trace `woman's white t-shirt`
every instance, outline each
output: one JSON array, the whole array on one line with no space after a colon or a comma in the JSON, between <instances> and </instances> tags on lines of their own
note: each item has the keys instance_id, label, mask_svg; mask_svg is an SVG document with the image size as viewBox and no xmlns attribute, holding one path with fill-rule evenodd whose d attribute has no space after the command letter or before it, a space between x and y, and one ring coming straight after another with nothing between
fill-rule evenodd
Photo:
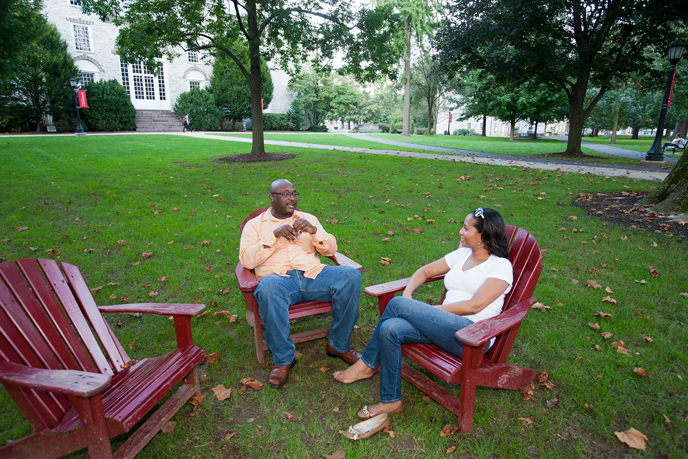
<instances>
[{"instance_id":1,"label":"woman's white t-shirt","mask_svg":"<svg viewBox=\"0 0 688 459\"><path fill-rule=\"evenodd\" d=\"M460 248L444 256L450 270L445 276L444 281L447 293L443 304L447 304L471 299L487 278L495 278L503 280L509 284L505 292L478 313L464 316L475 322L493 317L501 313L505 296L511 289L513 281L513 268L508 259L492 255L483 263L465 271L462 268L472 252L470 248Z\"/></svg>"}]
</instances>

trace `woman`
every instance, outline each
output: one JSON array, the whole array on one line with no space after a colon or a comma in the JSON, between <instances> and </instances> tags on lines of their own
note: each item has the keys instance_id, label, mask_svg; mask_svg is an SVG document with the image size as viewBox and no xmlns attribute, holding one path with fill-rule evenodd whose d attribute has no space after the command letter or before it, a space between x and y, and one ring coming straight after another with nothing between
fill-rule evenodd
<instances>
[{"instance_id":1,"label":"woman","mask_svg":"<svg viewBox=\"0 0 688 459\"><path fill-rule=\"evenodd\" d=\"M334 373L334 379L344 383L350 383L373 376L375 369L381 367L380 385L381 403L363 409L357 413L362 420L385 413L392 414L400 413L403 409L401 398L401 343L431 343L457 356L462 356L463 344L455 339L455 332L476 322L498 315L501 311L505 295L511 288L513 277L512 266L508 259L508 248L503 219L497 211L487 208L478 208L475 212L468 214L460 231L460 248L440 259L417 270L410 279L402 295L390 300L360 360L346 370ZM446 298L442 305L432 306L412 299L412 293L429 278L445 273Z\"/></svg>"}]
</instances>

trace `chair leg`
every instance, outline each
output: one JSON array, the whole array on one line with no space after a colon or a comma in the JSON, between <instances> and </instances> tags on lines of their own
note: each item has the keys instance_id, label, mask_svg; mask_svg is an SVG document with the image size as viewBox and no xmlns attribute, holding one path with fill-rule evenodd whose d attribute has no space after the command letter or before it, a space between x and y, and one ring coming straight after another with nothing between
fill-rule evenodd
<instances>
[{"instance_id":1,"label":"chair leg","mask_svg":"<svg viewBox=\"0 0 688 459\"><path fill-rule=\"evenodd\" d=\"M194 396L201 396L202 394L200 388L200 384L197 367L194 367L192 371L188 374L184 380L184 384L194 386Z\"/></svg>"},{"instance_id":2,"label":"chair leg","mask_svg":"<svg viewBox=\"0 0 688 459\"><path fill-rule=\"evenodd\" d=\"M260 364L264 363L265 359L264 354L263 344L262 331L261 327L262 325L262 321L255 317L254 328L254 338L256 351L257 359Z\"/></svg>"},{"instance_id":3,"label":"chair leg","mask_svg":"<svg viewBox=\"0 0 688 459\"><path fill-rule=\"evenodd\" d=\"M474 416L476 385L471 381L461 379L460 387L459 404L460 408L460 412L458 416L458 427L457 431L461 433L467 433L472 431Z\"/></svg>"},{"instance_id":4,"label":"chair leg","mask_svg":"<svg viewBox=\"0 0 688 459\"><path fill-rule=\"evenodd\" d=\"M89 457L93 459L112 459L112 454L108 430L106 425L102 403L100 396L96 396L89 399L68 396L72 405L76 408L79 413L81 419L86 425L88 440L88 447Z\"/></svg>"}]
</instances>

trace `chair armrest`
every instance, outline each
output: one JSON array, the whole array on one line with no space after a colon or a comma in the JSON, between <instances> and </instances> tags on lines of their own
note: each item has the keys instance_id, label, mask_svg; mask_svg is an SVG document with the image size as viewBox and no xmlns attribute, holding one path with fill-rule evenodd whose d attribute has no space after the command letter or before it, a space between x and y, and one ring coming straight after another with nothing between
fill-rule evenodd
<instances>
[{"instance_id":1,"label":"chair armrest","mask_svg":"<svg viewBox=\"0 0 688 459\"><path fill-rule=\"evenodd\" d=\"M456 332L455 336L457 340L470 347L479 347L491 339L520 323L528 312L530 307L537 301L531 297L520 302L507 311L489 319L483 320L475 323Z\"/></svg>"},{"instance_id":2,"label":"chair armrest","mask_svg":"<svg viewBox=\"0 0 688 459\"><path fill-rule=\"evenodd\" d=\"M100 393L110 385L111 377L103 374L71 370L40 369L5 361L0 361L0 381L11 385L59 393L84 398L89 398Z\"/></svg>"},{"instance_id":3,"label":"chair armrest","mask_svg":"<svg viewBox=\"0 0 688 459\"><path fill-rule=\"evenodd\" d=\"M245 268L240 262L236 264L235 273L241 290L247 292L252 292L257 288L258 284L258 280L253 272Z\"/></svg>"},{"instance_id":4,"label":"chair armrest","mask_svg":"<svg viewBox=\"0 0 688 459\"><path fill-rule=\"evenodd\" d=\"M406 278L404 279L398 280L366 287L364 291L368 296L379 297L392 293L396 293L400 291L403 291L411 278ZM445 275L444 274L436 276L427 279L424 283L426 283L444 279Z\"/></svg>"},{"instance_id":5,"label":"chair armrest","mask_svg":"<svg viewBox=\"0 0 688 459\"><path fill-rule=\"evenodd\" d=\"M200 315L207 307L203 304L149 303L139 303L137 304L127 304L117 305L99 306L98 308L101 312L120 313L144 313L171 316L187 316L191 317Z\"/></svg>"},{"instance_id":6,"label":"chair armrest","mask_svg":"<svg viewBox=\"0 0 688 459\"><path fill-rule=\"evenodd\" d=\"M358 263L344 255L338 252L333 256L328 258L332 259L337 265L342 266L347 266L352 267L362 272L363 266Z\"/></svg>"}]
</instances>

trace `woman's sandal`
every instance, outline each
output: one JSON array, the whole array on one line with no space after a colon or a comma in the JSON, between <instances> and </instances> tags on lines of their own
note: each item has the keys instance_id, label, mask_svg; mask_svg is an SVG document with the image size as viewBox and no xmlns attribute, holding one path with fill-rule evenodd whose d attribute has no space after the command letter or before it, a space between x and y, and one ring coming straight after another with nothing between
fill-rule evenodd
<instances>
[{"instance_id":1,"label":"woman's sandal","mask_svg":"<svg viewBox=\"0 0 688 459\"><path fill-rule=\"evenodd\" d=\"M382 414L378 415L350 427L346 433L346 437L351 440L362 440L367 438L378 432L379 432L390 426L390 418L386 412Z\"/></svg>"},{"instance_id":2,"label":"woman's sandal","mask_svg":"<svg viewBox=\"0 0 688 459\"><path fill-rule=\"evenodd\" d=\"M370 419L374 417L374 415L372 415L368 409L367 404L362 410L357 413L357 415L360 419L364 419L365 420ZM384 414L398 414L402 412L403 412L403 405L390 412L386 413L381 413Z\"/></svg>"}]
</instances>

